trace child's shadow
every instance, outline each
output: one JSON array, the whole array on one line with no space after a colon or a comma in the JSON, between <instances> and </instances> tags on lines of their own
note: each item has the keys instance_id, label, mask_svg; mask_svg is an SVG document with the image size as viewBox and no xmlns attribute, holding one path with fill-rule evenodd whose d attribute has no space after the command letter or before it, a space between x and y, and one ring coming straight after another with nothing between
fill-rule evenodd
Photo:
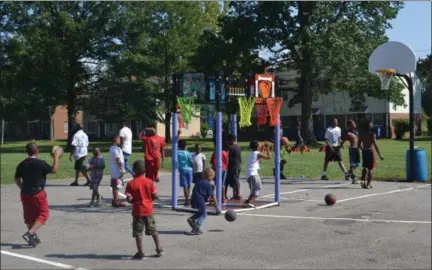
<instances>
[{"instance_id":1,"label":"child's shadow","mask_svg":"<svg viewBox=\"0 0 432 270\"><path fill-rule=\"evenodd\" d=\"M12 249L29 249L34 248L30 246L25 244L19 244L5 243L1 243L1 246L4 247L10 247Z\"/></svg>"}]
</instances>

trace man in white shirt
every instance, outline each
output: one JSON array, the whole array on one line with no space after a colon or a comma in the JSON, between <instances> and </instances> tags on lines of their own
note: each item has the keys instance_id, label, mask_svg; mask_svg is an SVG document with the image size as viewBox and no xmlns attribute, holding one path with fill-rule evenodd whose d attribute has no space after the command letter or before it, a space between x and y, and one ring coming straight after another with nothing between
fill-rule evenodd
<instances>
[{"instance_id":1,"label":"man in white shirt","mask_svg":"<svg viewBox=\"0 0 432 270\"><path fill-rule=\"evenodd\" d=\"M69 159L72 163L72 155L75 160L74 170L75 168L75 181L70 184L70 186L79 186L78 181L79 176L80 172L81 172L88 182L82 186L87 186L90 184L90 180L87 174L86 168L84 167L84 163L85 159L88 154L88 148L89 142L87 134L83 131L81 126L79 123L77 126L77 132L74 134L71 145L71 151Z\"/></svg>"},{"instance_id":2,"label":"man in white shirt","mask_svg":"<svg viewBox=\"0 0 432 270\"><path fill-rule=\"evenodd\" d=\"M133 137L131 129L128 127L128 123L124 121L123 126L123 127L120 131L119 135L121 139L121 148L123 153L125 169L126 170L133 176L134 176L134 174L132 170L128 165L129 158L132 153L132 141Z\"/></svg>"},{"instance_id":3,"label":"man in white shirt","mask_svg":"<svg viewBox=\"0 0 432 270\"><path fill-rule=\"evenodd\" d=\"M325 159L324 164L323 174L322 175L321 180L329 180L326 175L326 171L328 167L328 163L331 161L337 161L341 169L345 175L345 180L349 180L349 176L342 161L342 158L340 150L342 140L341 139L341 129L337 126L338 122L337 118L333 118L330 123L330 127L326 131L325 137L326 141Z\"/></svg>"},{"instance_id":4,"label":"man in white shirt","mask_svg":"<svg viewBox=\"0 0 432 270\"><path fill-rule=\"evenodd\" d=\"M126 205L120 202L119 195L119 189L122 185L121 179L125 172L124 165L124 159L122 151L120 147L121 141L120 136L115 136L113 139L113 144L110 149L109 153L110 157L110 179L111 177L110 186L112 189L113 194L112 207L125 207Z\"/></svg>"}]
</instances>

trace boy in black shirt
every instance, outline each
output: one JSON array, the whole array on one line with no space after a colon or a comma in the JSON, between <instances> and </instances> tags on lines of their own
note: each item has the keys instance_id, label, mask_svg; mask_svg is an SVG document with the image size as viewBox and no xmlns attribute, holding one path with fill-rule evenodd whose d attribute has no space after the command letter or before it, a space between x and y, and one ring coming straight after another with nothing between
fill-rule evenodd
<instances>
[{"instance_id":1,"label":"boy in black shirt","mask_svg":"<svg viewBox=\"0 0 432 270\"><path fill-rule=\"evenodd\" d=\"M241 157L241 151L240 147L236 142L236 137L231 134L227 136L227 140L229 147L228 159L229 159L228 163L228 167L226 179L226 184L234 189L234 195L232 200L241 200L242 198L240 192L240 176L242 160Z\"/></svg>"},{"instance_id":2,"label":"boy in black shirt","mask_svg":"<svg viewBox=\"0 0 432 270\"><path fill-rule=\"evenodd\" d=\"M21 191L21 199L23 207L25 225L26 224L29 231L22 236L29 245L34 247L41 242L36 233L48 219L49 215L49 208L47 199L47 195L44 189L45 187L47 174L52 173L56 173L58 170L58 160L63 151L57 150L53 156L53 164L51 166L46 162L37 158L39 151L38 146L34 143L28 143L26 146L26 150L28 157L17 166L15 176L15 182Z\"/></svg>"}]
</instances>

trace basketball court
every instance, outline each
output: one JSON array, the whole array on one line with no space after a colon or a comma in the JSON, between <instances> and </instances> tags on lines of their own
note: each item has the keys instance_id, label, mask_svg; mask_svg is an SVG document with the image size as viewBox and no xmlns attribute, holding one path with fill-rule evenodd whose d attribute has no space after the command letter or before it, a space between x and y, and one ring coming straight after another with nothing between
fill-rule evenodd
<instances>
[{"instance_id":1,"label":"basketball court","mask_svg":"<svg viewBox=\"0 0 432 270\"><path fill-rule=\"evenodd\" d=\"M88 208L90 192L87 187L68 187L69 180L50 181L47 189L51 210L50 220L40 231L39 236L43 242L36 248L27 248L21 236L25 231L17 188L13 184L1 188L2 227L1 232L1 269L143 269L206 268L241 269L252 268L257 269L282 268L286 269L315 268L345 269L350 268L409 268L422 269L431 267L431 188L430 184L382 182L373 182L373 189L365 189L345 181L325 181L309 179L299 179L283 180L281 184L281 206L238 213L236 222L229 223L221 216L209 216L203 227L204 234L200 236L185 236L184 232L190 230L186 221L189 213L172 211L170 206L171 190L171 177L165 174L158 185L160 201L155 204L155 215L165 253L161 258L150 257L142 261L134 261L129 258L136 252L134 240L131 235L131 206L122 209L110 207L110 191L107 178L103 182L102 195L106 198L100 208ZM274 196L274 179L264 179L262 199ZM144 252L149 256L155 255L153 241L148 236L144 241ZM334 193L339 201L333 206L324 205L324 196L329 193ZM242 192L245 197L248 191L245 179L241 179Z\"/></svg>"}]
</instances>

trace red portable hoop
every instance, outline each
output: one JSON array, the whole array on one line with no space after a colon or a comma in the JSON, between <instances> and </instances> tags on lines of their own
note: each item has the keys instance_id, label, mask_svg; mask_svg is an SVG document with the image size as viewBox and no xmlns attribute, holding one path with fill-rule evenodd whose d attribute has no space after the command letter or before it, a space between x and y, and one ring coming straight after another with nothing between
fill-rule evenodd
<instances>
[{"instance_id":1,"label":"red portable hoop","mask_svg":"<svg viewBox=\"0 0 432 270\"><path fill-rule=\"evenodd\" d=\"M256 101L257 114L258 120L258 124L259 126L263 126L267 123L267 119L269 110L267 103L266 103L265 99L261 98L257 98Z\"/></svg>"},{"instance_id":2,"label":"red portable hoop","mask_svg":"<svg viewBox=\"0 0 432 270\"><path fill-rule=\"evenodd\" d=\"M270 98L265 100L267 104L270 117L270 124L271 126L275 126L279 124L279 117L281 106L282 106L283 98Z\"/></svg>"}]
</instances>

